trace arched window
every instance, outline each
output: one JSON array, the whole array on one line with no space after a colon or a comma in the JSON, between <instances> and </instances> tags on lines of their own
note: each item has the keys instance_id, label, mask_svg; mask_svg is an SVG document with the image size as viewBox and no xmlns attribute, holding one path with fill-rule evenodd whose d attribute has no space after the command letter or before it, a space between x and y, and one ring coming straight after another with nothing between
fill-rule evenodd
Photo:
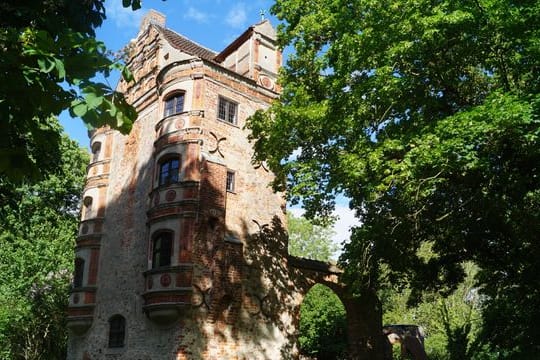
<instances>
[{"instance_id":1,"label":"arched window","mask_svg":"<svg viewBox=\"0 0 540 360\"><path fill-rule=\"evenodd\" d=\"M157 268L165 266L169 266L171 263L173 232L163 231L156 234L153 239L152 267L153 268Z\"/></svg>"},{"instance_id":2,"label":"arched window","mask_svg":"<svg viewBox=\"0 0 540 360\"><path fill-rule=\"evenodd\" d=\"M74 275L73 286L74 288L78 288L83 286L84 268L85 263L84 259L78 257L78 258L75 259L75 266Z\"/></svg>"},{"instance_id":3,"label":"arched window","mask_svg":"<svg viewBox=\"0 0 540 360\"><path fill-rule=\"evenodd\" d=\"M120 315L113 315L109 320L109 342L108 347L112 348L124 347L125 333L125 318Z\"/></svg>"},{"instance_id":4,"label":"arched window","mask_svg":"<svg viewBox=\"0 0 540 360\"><path fill-rule=\"evenodd\" d=\"M179 113L183 112L184 104L184 93L182 92L178 92L173 94L165 99L164 116L165 117Z\"/></svg>"},{"instance_id":5,"label":"arched window","mask_svg":"<svg viewBox=\"0 0 540 360\"><path fill-rule=\"evenodd\" d=\"M92 162L95 162L99 160L99 157L101 149L101 142L95 142L92 146L91 151L92 149Z\"/></svg>"},{"instance_id":6,"label":"arched window","mask_svg":"<svg viewBox=\"0 0 540 360\"><path fill-rule=\"evenodd\" d=\"M91 217L92 206L93 202L93 198L90 196L86 196L83 200L83 211L84 209L83 219L87 219Z\"/></svg>"},{"instance_id":7,"label":"arched window","mask_svg":"<svg viewBox=\"0 0 540 360\"><path fill-rule=\"evenodd\" d=\"M159 162L159 184L160 186L173 184L178 182L179 180L180 161L179 157L167 157L167 158Z\"/></svg>"}]
</instances>

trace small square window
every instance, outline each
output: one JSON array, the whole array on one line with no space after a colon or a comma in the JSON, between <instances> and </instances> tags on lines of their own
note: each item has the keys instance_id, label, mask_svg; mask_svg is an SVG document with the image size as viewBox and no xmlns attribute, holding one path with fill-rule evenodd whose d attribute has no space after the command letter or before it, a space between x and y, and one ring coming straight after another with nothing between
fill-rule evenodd
<instances>
[{"instance_id":1,"label":"small square window","mask_svg":"<svg viewBox=\"0 0 540 360\"><path fill-rule=\"evenodd\" d=\"M226 190L229 192L235 192L235 173L231 171L229 171L227 172L226 185Z\"/></svg>"},{"instance_id":2,"label":"small square window","mask_svg":"<svg viewBox=\"0 0 540 360\"><path fill-rule=\"evenodd\" d=\"M237 120L238 104L222 97L219 97L218 115L218 119L233 124L237 124Z\"/></svg>"}]
</instances>

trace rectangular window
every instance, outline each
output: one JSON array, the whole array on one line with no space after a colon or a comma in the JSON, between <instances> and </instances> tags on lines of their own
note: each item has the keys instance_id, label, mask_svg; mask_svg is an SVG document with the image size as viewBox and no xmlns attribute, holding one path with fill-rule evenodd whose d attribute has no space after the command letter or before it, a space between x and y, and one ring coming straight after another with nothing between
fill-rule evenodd
<instances>
[{"instance_id":1,"label":"rectangular window","mask_svg":"<svg viewBox=\"0 0 540 360\"><path fill-rule=\"evenodd\" d=\"M237 124L237 120L238 104L222 97L219 97L218 115L218 119L228 122L232 124Z\"/></svg>"},{"instance_id":2,"label":"rectangular window","mask_svg":"<svg viewBox=\"0 0 540 360\"><path fill-rule=\"evenodd\" d=\"M229 192L234 192L235 190L235 173L231 171L229 171L227 172L226 185L226 190Z\"/></svg>"},{"instance_id":3,"label":"rectangular window","mask_svg":"<svg viewBox=\"0 0 540 360\"><path fill-rule=\"evenodd\" d=\"M179 182L179 172L180 162L178 158L172 158L167 160L160 163L159 185L162 186L173 184Z\"/></svg>"},{"instance_id":4,"label":"rectangular window","mask_svg":"<svg viewBox=\"0 0 540 360\"><path fill-rule=\"evenodd\" d=\"M169 266L171 263L172 247L172 243L173 237L172 233L166 232L162 232L157 235L154 239L153 249L152 264L152 268L157 268L165 266Z\"/></svg>"},{"instance_id":5,"label":"rectangular window","mask_svg":"<svg viewBox=\"0 0 540 360\"><path fill-rule=\"evenodd\" d=\"M109 319L109 348L116 348L124 346L125 332L125 318L120 315L115 315Z\"/></svg>"},{"instance_id":6,"label":"rectangular window","mask_svg":"<svg viewBox=\"0 0 540 360\"><path fill-rule=\"evenodd\" d=\"M164 116L165 117L183 112L184 98L184 93L177 93L172 96L168 97L165 101Z\"/></svg>"}]
</instances>

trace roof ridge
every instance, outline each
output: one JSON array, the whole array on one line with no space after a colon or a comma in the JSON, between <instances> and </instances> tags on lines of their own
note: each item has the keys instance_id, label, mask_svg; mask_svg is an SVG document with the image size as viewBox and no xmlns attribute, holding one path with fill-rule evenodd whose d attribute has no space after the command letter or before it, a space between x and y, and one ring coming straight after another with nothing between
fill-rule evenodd
<instances>
[{"instance_id":1,"label":"roof ridge","mask_svg":"<svg viewBox=\"0 0 540 360\"><path fill-rule=\"evenodd\" d=\"M157 27L165 36L171 45L180 49L191 53L191 55L197 55L207 59L212 59L218 55L218 52L215 51L190 39L184 35L181 34L169 28L161 26L157 24L151 24ZM199 48L200 49L192 49L186 48L181 44L175 43L171 36L174 36L182 40ZM200 52L208 52L205 54Z\"/></svg>"}]
</instances>

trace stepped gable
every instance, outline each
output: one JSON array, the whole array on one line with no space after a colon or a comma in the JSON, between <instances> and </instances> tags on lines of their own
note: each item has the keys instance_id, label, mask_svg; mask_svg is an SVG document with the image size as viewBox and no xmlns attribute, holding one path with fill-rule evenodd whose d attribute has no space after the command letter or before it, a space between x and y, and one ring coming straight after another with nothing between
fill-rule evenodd
<instances>
[{"instance_id":1,"label":"stepped gable","mask_svg":"<svg viewBox=\"0 0 540 360\"><path fill-rule=\"evenodd\" d=\"M217 54L213 51L198 44L175 32L167 28L157 25L155 25L164 36L167 41L175 48L191 55L197 56L205 60L213 61Z\"/></svg>"}]
</instances>

